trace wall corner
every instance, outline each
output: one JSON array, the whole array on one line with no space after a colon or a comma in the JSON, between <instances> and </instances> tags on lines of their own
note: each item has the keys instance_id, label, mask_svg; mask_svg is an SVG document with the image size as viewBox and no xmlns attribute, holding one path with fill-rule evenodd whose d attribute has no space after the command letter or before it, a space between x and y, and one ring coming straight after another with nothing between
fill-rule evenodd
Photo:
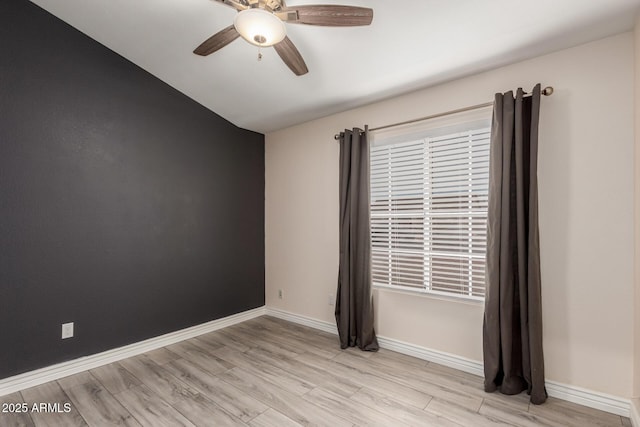
<instances>
[{"instance_id":1,"label":"wall corner","mask_svg":"<svg viewBox=\"0 0 640 427\"><path fill-rule=\"evenodd\" d=\"M635 408L635 414L638 415L638 411L640 407L640 10L636 16L634 32L634 42L635 74L634 89L635 97L634 118L634 136L635 140L634 149L634 231L635 238L634 253L634 330L633 336L634 346L633 384L632 397L634 399L632 403L632 416ZM640 421L637 417L633 426L640 427Z\"/></svg>"}]
</instances>

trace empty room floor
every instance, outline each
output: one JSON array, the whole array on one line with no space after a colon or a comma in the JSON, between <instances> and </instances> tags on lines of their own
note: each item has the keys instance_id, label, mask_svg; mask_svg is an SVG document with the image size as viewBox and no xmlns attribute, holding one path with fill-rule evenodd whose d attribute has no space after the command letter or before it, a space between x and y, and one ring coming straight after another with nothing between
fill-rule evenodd
<instances>
[{"instance_id":1,"label":"empty room floor","mask_svg":"<svg viewBox=\"0 0 640 427\"><path fill-rule=\"evenodd\" d=\"M526 393L511 397L484 393L482 378L446 367L383 349L376 353L367 353L354 349L340 350L336 336L268 316L252 320L140 355L0 398L0 402L29 403L70 403L71 411L67 413L0 414L0 426L109 426L113 425L146 426L225 426L282 427L308 425L335 427L359 425L396 426L586 426L631 426L630 419L551 398L543 406L530 405Z\"/></svg>"}]
</instances>

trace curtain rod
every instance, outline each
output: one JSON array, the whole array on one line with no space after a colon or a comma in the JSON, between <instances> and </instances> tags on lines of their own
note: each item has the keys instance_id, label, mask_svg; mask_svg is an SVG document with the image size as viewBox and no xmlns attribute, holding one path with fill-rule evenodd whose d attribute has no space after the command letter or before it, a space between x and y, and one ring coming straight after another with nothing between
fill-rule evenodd
<instances>
[{"instance_id":1,"label":"curtain rod","mask_svg":"<svg viewBox=\"0 0 640 427\"><path fill-rule=\"evenodd\" d=\"M486 107L493 105L493 102L486 102L488 103L479 104L449 111L428 116L406 121L382 126L371 129L368 131L375 131L395 127L441 117L454 114L473 110ZM541 94L545 96L549 96L553 94L554 90L552 86L548 86L541 90ZM340 140L340 133L333 136L335 140ZM524 96L531 96L531 94L527 94Z\"/></svg>"}]
</instances>

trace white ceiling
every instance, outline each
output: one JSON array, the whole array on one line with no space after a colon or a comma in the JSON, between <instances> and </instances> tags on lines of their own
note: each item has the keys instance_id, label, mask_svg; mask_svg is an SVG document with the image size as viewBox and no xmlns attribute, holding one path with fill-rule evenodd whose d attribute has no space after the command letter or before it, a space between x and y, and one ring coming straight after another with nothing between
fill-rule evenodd
<instances>
[{"instance_id":1,"label":"white ceiling","mask_svg":"<svg viewBox=\"0 0 640 427\"><path fill-rule=\"evenodd\" d=\"M631 29L640 5L640 0L329 0L326 3L370 7L374 10L373 24L367 27L335 28L287 24L288 34L306 61L310 72L298 78L285 66L272 48L263 49L264 60L257 62L257 48L240 39L208 57L201 57L192 53L193 49L211 35L231 24L236 13L234 9L210 0L32 0L32 1L238 126L264 133L438 83L586 42ZM287 6L325 3L321 0L287 0Z\"/></svg>"}]
</instances>

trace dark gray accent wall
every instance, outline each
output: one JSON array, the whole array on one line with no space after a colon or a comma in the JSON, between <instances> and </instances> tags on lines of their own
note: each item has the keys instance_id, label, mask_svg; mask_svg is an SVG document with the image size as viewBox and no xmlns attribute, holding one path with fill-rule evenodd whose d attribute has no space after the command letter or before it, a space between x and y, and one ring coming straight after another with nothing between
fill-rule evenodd
<instances>
[{"instance_id":1,"label":"dark gray accent wall","mask_svg":"<svg viewBox=\"0 0 640 427\"><path fill-rule=\"evenodd\" d=\"M264 136L235 126L26 0L1 0L0 5L0 378L114 348L264 305ZM61 323L75 321L75 338L61 340Z\"/></svg>"}]
</instances>

